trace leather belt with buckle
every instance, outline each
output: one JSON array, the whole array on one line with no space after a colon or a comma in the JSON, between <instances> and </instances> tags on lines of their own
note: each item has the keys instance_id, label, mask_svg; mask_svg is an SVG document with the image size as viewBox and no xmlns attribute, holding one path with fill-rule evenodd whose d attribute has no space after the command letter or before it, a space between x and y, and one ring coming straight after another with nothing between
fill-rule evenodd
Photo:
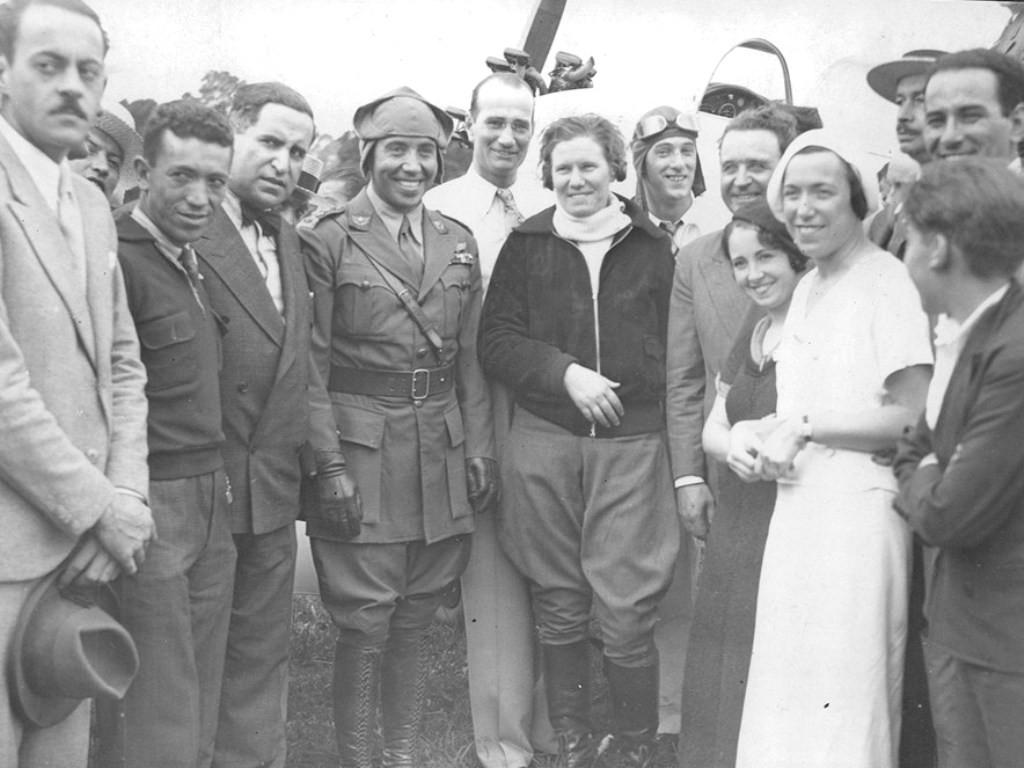
<instances>
[{"instance_id":1,"label":"leather belt with buckle","mask_svg":"<svg viewBox=\"0 0 1024 768\"><path fill-rule=\"evenodd\" d=\"M420 368L409 372L390 372L332 366L328 388L332 391L353 394L409 398L414 401L424 400L432 396L446 393L452 389L454 380L454 369L452 365L437 369Z\"/></svg>"}]
</instances>

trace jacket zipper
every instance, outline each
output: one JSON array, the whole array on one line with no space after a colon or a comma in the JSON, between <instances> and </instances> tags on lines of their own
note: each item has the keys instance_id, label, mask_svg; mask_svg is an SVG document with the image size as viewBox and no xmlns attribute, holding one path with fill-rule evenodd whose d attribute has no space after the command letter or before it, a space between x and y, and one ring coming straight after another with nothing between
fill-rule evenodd
<instances>
[{"instance_id":1,"label":"jacket zipper","mask_svg":"<svg viewBox=\"0 0 1024 768\"><path fill-rule=\"evenodd\" d=\"M614 247L618 245L632 229L632 224L621 231L615 238L602 258L602 263L598 270L598 286L592 286L592 305L595 335L596 371L601 375L601 351L598 295L601 268L604 260ZM586 258L576 243L563 237L552 230L555 235L576 249L586 264ZM596 422L591 421L589 437L596 438ZM588 277L590 271L588 266Z\"/></svg>"}]
</instances>

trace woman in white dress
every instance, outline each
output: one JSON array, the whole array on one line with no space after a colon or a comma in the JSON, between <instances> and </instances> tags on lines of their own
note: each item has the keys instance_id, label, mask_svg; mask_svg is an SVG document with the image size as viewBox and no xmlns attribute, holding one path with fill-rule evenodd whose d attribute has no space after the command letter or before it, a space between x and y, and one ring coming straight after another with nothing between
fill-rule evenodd
<instances>
[{"instance_id":1,"label":"woman in white dress","mask_svg":"<svg viewBox=\"0 0 1024 768\"><path fill-rule=\"evenodd\" d=\"M796 287L777 354L777 425L757 448L757 465L764 479L778 479L778 492L762 567L752 658L739 738L737 765L746 768L893 768L897 760L911 542L910 530L892 508L896 485L890 468L878 457L893 449L902 430L916 421L924 405L931 364L927 319L903 264L868 241L862 223L878 196L827 130L803 133L787 150L768 184L768 202L815 267Z\"/></svg>"}]
</instances>

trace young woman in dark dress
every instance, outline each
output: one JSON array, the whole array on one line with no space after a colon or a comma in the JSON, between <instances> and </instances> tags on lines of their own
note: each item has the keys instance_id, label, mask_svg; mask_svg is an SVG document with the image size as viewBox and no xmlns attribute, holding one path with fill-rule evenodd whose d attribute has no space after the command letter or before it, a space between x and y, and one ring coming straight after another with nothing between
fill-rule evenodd
<instances>
[{"instance_id":1,"label":"young woman in dark dress","mask_svg":"<svg viewBox=\"0 0 1024 768\"><path fill-rule=\"evenodd\" d=\"M718 381L718 396L703 432L705 452L727 465L731 471L721 473L716 514L711 525L699 587L684 678L680 763L685 768L731 768L734 764L753 634L761 561L776 494L775 482L762 481L753 470L761 435L770 432L776 403L774 349L780 339L790 298L808 262L764 200L738 209L724 235L734 277L755 303Z\"/></svg>"}]
</instances>

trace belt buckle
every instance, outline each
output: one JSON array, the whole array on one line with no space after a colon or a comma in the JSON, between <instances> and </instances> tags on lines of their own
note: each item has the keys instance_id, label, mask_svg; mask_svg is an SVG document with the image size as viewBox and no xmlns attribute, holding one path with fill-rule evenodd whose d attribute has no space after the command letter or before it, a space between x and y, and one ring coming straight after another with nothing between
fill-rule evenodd
<instances>
[{"instance_id":1,"label":"belt buckle","mask_svg":"<svg viewBox=\"0 0 1024 768\"><path fill-rule=\"evenodd\" d=\"M426 399L430 394L430 373L429 369L421 369L412 370L411 385L411 400L418 401ZM422 393L419 392L422 388Z\"/></svg>"}]
</instances>

